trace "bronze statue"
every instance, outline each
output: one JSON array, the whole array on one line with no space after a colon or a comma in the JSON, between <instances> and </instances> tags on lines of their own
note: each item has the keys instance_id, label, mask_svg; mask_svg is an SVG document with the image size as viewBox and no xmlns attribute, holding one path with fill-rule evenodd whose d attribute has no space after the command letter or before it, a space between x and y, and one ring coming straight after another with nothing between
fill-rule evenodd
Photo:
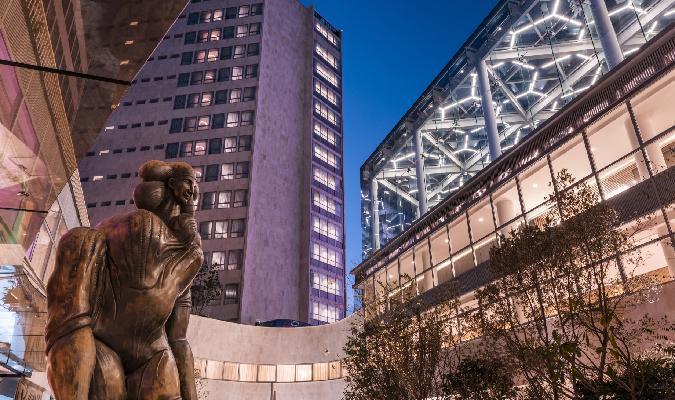
<instances>
[{"instance_id":1,"label":"bronze statue","mask_svg":"<svg viewBox=\"0 0 675 400\"><path fill-rule=\"evenodd\" d=\"M194 205L198 195L197 179L189 164L148 161L138 171L142 181L135 189L134 198L138 210L102 221L96 228L75 228L63 236L57 251L56 268L47 285L48 315L46 334L49 381L57 400L141 400L197 400L193 371L194 365L192 354L186 335L191 307L190 286L203 261L203 254L194 216Z\"/></svg>"}]
</instances>

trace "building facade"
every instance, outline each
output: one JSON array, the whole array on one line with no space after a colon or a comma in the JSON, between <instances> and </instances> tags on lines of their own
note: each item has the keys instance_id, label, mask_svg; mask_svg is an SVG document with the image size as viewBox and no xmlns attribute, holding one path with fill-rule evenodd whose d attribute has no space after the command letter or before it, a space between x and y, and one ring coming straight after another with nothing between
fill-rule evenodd
<instances>
[{"instance_id":1,"label":"building facade","mask_svg":"<svg viewBox=\"0 0 675 400\"><path fill-rule=\"evenodd\" d=\"M301 320L316 324L332 322L345 316L344 267L341 33L313 10L293 0L255 1L230 0L192 1L179 17L144 66L80 165L92 225L113 215L134 209L132 195L138 167L147 160L185 161L193 166L201 178L197 217L206 255L205 268L218 271L223 294L204 309L206 316L245 323L281 318Z\"/></svg>"},{"instance_id":2,"label":"building facade","mask_svg":"<svg viewBox=\"0 0 675 400\"><path fill-rule=\"evenodd\" d=\"M49 397L45 375L45 343L43 337L46 307L45 284L54 267L56 245L63 234L72 228L89 224L77 163L91 144L133 77L183 7L183 3L151 1L140 4L135 1L100 2L84 0L42 1L5 0L0 3L0 290L2 294L0 301L0 398L32 399Z\"/></svg>"},{"instance_id":3,"label":"building facade","mask_svg":"<svg viewBox=\"0 0 675 400\"><path fill-rule=\"evenodd\" d=\"M590 89L622 59L635 53L675 19L674 2L670 0L646 0L622 2L594 0L575 1L553 0L500 1L451 59L361 167L362 253L365 259L413 225L416 220L457 192L477 173L520 142L539 126L580 95Z\"/></svg>"},{"instance_id":4,"label":"building facade","mask_svg":"<svg viewBox=\"0 0 675 400\"><path fill-rule=\"evenodd\" d=\"M491 248L499 246L501 235L508 235L524 224L537 225L548 215L555 202L548 201L554 193L563 193L585 185L598 195L598 201L605 202L617 212L622 228L632 232L631 254L640 254L641 260L630 275L648 277L664 290L672 290L675 271L675 148L674 117L669 104L675 92L675 25L671 24L634 54L618 64L605 76L548 120L544 121L512 150L497 159L407 229L355 268L356 285L366 304L384 299L384 287L398 288L437 302L448 296L459 296L460 312L469 312L477 307L475 291L493 279L489 269ZM564 169L575 179L563 187L553 179ZM618 267L612 278L618 278L620 271Z\"/></svg>"}]
</instances>

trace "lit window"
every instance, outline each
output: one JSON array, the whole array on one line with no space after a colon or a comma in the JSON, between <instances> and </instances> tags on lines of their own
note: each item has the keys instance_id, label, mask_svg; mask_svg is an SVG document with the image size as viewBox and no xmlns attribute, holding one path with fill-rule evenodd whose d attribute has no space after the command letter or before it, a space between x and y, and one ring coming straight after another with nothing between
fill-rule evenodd
<instances>
[{"instance_id":1,"label":"lit window","mask_svg":"<svg viewBox=\"0 0 675 400\"><path fill-rule=\"evenodd\" d=\"M234 51L233 58L241 58L245 57L246 50L246 46L244 45L236 45L238 46L234 46Z\"/></svg>"},{"instance_id":2,"label":"lit window","mask_svg":"<svg viewBox=\"0 0 675 400\"><path fill-rule=\"evenodd\" d=\"M224 294L223 303L226 304L237 304L238 302L238 284L226 284L224 288Z\"/></svg>"},{"instance_id":3,"label":"lit window","mask_svg":"<svg viewBox=\"0 0 675 400\"><path fill-rule=\"evenodd\" d=\"M260 23L253 23L249 25L249 36L258 35L260 34Z\"/></svg>"},{"instance_id":4,"label":"lit window","mask_svg":"<svg viewBox=\"0 0 675 400\"><path fill-rule=\"evenodd\" d=\"M315 112L329 122L339 127L339 122L337 114L327 106L322 103L318 101L315 101Z\"/></svg>"},{"instance_id":5,"label":"lit window","mask_svg":"<svg viewBox=\"0 0 675 400\"><path fill-rule=\"evenodd\" d=\"M315 26L317 31L327 40L333 45L337 45L337 37L319 22L317 22Z\"/></svg>"},{"instance_id":6,"label":"lit window","mask_svg":"<svg viewBox=\"0 0 675 400\"><path fill-rule=\"evenodd\" d=\"M235 219L231 221L231 226L230 237L234 238L239 237L243 237L245 232L245 220L243 219Z\"/></svg>"},{"instance_id":7,"label":"lit window","mask_svg":"<svg viewBox=\"0 0 675 400\"><path fill-rule=\"evenodd\" d=\"M236 103L241 101L242 97L242 90L240 89L231 89L229 94L229 98L228 102L231 103Z\"/></svg>"},{"instance_id":8,"label":"lit window","mask_svg":"<svg viewBox=\"0 0 675 400\"><path fill-rule=\"evenodd\" d=\"M217 49L211 49L208 51L208 55L207 60L210 62L218 60L219 54L219 50Z\"/></svg>"},{"instance_id":9,"label":"lit window","mask_svg":"<svg viewBox=\"0 0 675 400\"><path fill-rule=\"evenodd\" d=\"M228 231L229 221L225 220L223 221L215 221L214 223L213 238L219 239L220 238L227 238L228 236Z\"/></svg>"},{"instance_id":10,"label":"lit window","mask_svg":"<svg viewBox=\"0 0 675 400\"><path fill-rule=\"evenodd\" d=\"M245 190L237 190L234 192L234 196L233 207L246 207L247 205L247 190L243 189Z\"/></svg>"},{"instance_id":11,"label":"lit window","mask_svg":"<svg viewBox=\"0 0 675 400\"><path fill-rule=\"evenodd\" d=\"M315 191L313 197L313 203L318 207L332 214L337 215L337 205L335 201L327 196L324 192Z\"/></svg>"},{"instance_id":12,"label":"lit window","mask_svg":"<svg viewBox=\"0 0 675 400\"><path fill-rule=\"evenodd\" d=\"M209 39L209 31L205 30L203 31L199 31L197 35L197 42L199 43L203 43L208 41Z\"/></svg>"},{"instance_id":13,"label":"lit window","mask_svg":"<svg viewBox=\"0 0 675 400\"><path fill-rule=\"evenodd\" d=\"M200 94L198 93L194 93L187 96L187 108L193 108L198 106L200 101Z\"/></svg>"},{"instance_id":14,"label":"lit window","mask_svg":"<svg viewBox=\"0 0 675 400\"><path fill-rule=\"evenodd\" d=\"M199 140L195 142L193 154L196 156L205 155L206 153L207 141L205 140Z\"/></svg>"},{"instance_id":15,"label":"lit window","mask_svg":"<svg viewBox=\"0 0 675 400\"><path fill-rule=\"evenodd\" d=\"M327 247L321 244L313 243L313 249L312 258L323 263L336 267L341 268L341 264L339 254L336 250Z\"/></svg>"},{"instance_id":16,"label":"lit window","mask_svg":"<svg viewBox=\"0 0 675 400\"><path fill-rule=\"evenodd\" d=\"M223 251L215 251L212 253L211 260L211 269L214 270L225 270L226 260L226 253Z\"/></svg>"},{"instance_id":17,"label":"lit window","mask_svg":"<svg viewBox=\"0 0 675 400\"><path fill-rule=\"evenodd\" d=\"M248 34L248 25L241 25L236 27L236 32L235 36L238 38L247 36Z\"/></svg>"},{"instance_id":18,"label":"lit window","mask_svg":"<svg viewBox=\"0 0 675 400\"><path fill-rule=\"evenodd\" d=\"M321 46L317 44L316 47L316 51L318 55L332 67L336 69L338 69L339 65L338 64L337 58L326 50L326 49Z\"/></svg>"},{"instance_id":19,"label":"lit window","mask_svg":"<svg viewBox=\"0 0 675 400\"><path fill-rule=\"evenodd\" d=\"M221 165L221 180L225 180L234 179L234 163L226 163Z\"/></svg>"},{"instance_id":20,"label":"lit window","mask_svg":"<svg viewBox=\"0 0 675 400\"><path fill-rule=\"evenodd\" d=\"M200 50L195 53L194 59L194 63L204 63L206 59L206 50Z\"/></svg>"},{"instance_id":21,"label":"lit window","mask_svg":"<svg viewBox=\"0 0 675 400\"><path fill-rule=\"evenodd\" d=\"M333 167L339 167L339 161L336 155L317 145L314 145L314 155L320 160L324 162Z\"/></svg>"},{"instance_id":22,"label":"lit window","mask_svg":"<svg viewBox=\"0 0 675 400\"><path fill-rule=\"evenodd\" d=\"M312 304L312 318L318 321L325 322L336 322L339 318L339 309L335 306L329 305L315 301Z\"/></svg>"},{"instance_id":23,"label":"lit window","mask_svg":"<svg viewBox=\"0 0 675 400\"><path fill-rule=\"evenodd\" d=\"M200 15L200 23L204 23L211 22L211 11L207 11L202 11Z\"/></svg>"},{"instance_id":24,"label":"lit window","mask_svg":"<svg viewBox=\"0 0 675 400\"><path fill-rule=\"evenodd\" d=\"M215 204L216 208L230 208L231 202L231 191L222 191L218 193L217 199L217 203Z\"/></svg>"},{"instance_id":25,"label":"lit window","mask_svg":"<svg viewBox=\"0 0 675 400\"><path fill-rule=\"evenodd\" d=\"M200 116L198 121L198 125L197 129L200 130L205 130L209 129L210 125L210 116Z\"/></svg>"},{"instance_id":26,"label":"lit window","mask_svg":"<svg viewBox=\"0 0 675 400\"><path fill-rule=\"evenodd\" d=\"M242 111L241 114L241 121L240 125L243 126L253 125L254 115L253 111Z\"/></svg>"},{"instance_id":27,"label":"lit window","mask_svg":"<svg viewBox=\"0 0 675 400\"><path fill-rule=\"evenodd\" d=\"M202 107L208 106L212 105L213 97L213 92L205 92L201 94L201 100L200 102Z\"/></svg>"},{"instance_id":28,"label":"lit window","mask_svg":"<svg viewBox=\"0 0 675 400\"><path fill-rule=\"evenodd\" d=\"M214 9L212 16L212 20L213 22L220 21L223 19L223 10L221 9L216 9L215 11Z\"/></svg>"},{"instance_id":29,"label":"lit window","mask_svg":"<svg viewBox=\"0 0 675 400\"><path fill-rule=\"evenodd\" d=\"M327 86L318 80L315 80L315 91L320 95L327 100L332 104L338 106L338 101L337 94Z\"/></svg>"},{"instance_id":30,"label":"lit window","mask_svg":"<svg viewBox=\"0 0 675 400\"><path fill-rule=\"evenodd\" d=\"M99 151L99 155L106 155L110 153L110 150L108 149L104 150Z\"/></svg>"},{"instance_id":31,"label":"lit window","mask_svg":"<svg viewBox=\"0 0 675 400\"><path fill-rule=\"evenodd\" d=\"M216 71L214 70L205 70L203 74L203 83L205 84L209 83L213 83L215 80L216 75Z\"/></svg>"},{"instance_id":32,"label":"lit window","mask_svg":"<svg viewBox=\"0 0 675 400\"><path fill-rule=\"evenodd\" d=\"M326 68L320 64L316 63L316 72L334 86L337 87L339 86L339 80L336 74L330 71Z\"/></svg>"},{"instance_id":33,"label":"lit window","mask_svg":"<svg viewBox=\"0 0 675 400\"><path fill-rule=\"evenodd\" d=\"M316 272L312 272L312 288L331 294L336 295L340 295L340 283L338 279L334 277L330 277L324 274Z\"/></svg>"},{"instance_id":34,"label":"lit window","mask_svg":"<svg viewBox=\"0 0 675 400\"><path fill-rule=\"evenodd\" d=\"M241 250L230 250L228 255L228 259L227 270L240 270L242 266L243 262L243 251Z\"/></svg>"},{"instance_id":35,"label":"lit window","mask_svg":"<svg viewBox=\"0 0 675 400\"><path fill-rule=\"evenodd\" d=\"M237 138L235 137L228 137L224 138L224 152L227 153L236 152L237 150Z\"/></svg>"},{"instance_id":36,"label":"lit window","mask_svg":"<svg viewBox=\"0 0 675 400\"><path fill-rule=\"evenodd\" d=\"M326 126L318 122L314 122L314 133L325 140L334 145L337 145L337 138L334 132L333 132Z\"/></svg>"},{"instance_id":37,"label":"lit window","mask_svg":"<svg viewBox=\"0 0 675 400\"><path fill-rule=\"evenodd\" d=\"M219 29L214 29L210 31L210 40L212 41L216 41L220 40L221 34L221 30Z\"/></svg>"},{"instance_id":38,"label":"lit window","mask_svg":"<svg viewBox=\"0 0 675 400\"><path fill-rule=\"evenodd\" d=\"M230 79L234 81L234 80L238 80L243 79L243 73L244 67L232 67L232 74Z\"/></svg>"},{"instance_id":39,"label":"lit window","mask_svg":"<svg viewBox=\"0 0 675 400\"><path fill-rule=\"evenodd\" d=\"M321 235L322 235L335 240L340 241L340 231L338 226L322 218L318 217L313 217L313 230Z\"/></svg>"},{"instance_id":40,"label":"lit window","mask_svg":"<svg viewBox=\"0 0 675 400\"><path fill-rule=\"evenodd\" d=\"M103 180L103 176L94 176L92 179L92 181L99 181Z\"/></svg>"},{"instance_id":41,"label":"lit window","mask_svg":"<svg viewBox=\"0 0 675 400\"><path fill-rule=\"evenodd\" d=\"M240 6L238 12L238 18L248 17L250 9L248 5L243 5L245 6Z\"/></svg>"},{"instance_id":42,"label":"lit window","mask_svg":"<svg viewBox=\"0 0 675 400\"><path fill-rule=\"evenodd\" d=\"M227 127L235 127L239 126L239 112L229 112L227 115Z\"/></svg>"},{"instance_id":43,"label":"lit window","mask_svg":"<svg viewBox=\"0 0 675 400\"><path fill-rule=\"evenodd\" d=\"M323 170L315 167L314 172L314 179L321 184L335 191L337 187L337 181L334 176Z\"/></svg>"}]
</instances>

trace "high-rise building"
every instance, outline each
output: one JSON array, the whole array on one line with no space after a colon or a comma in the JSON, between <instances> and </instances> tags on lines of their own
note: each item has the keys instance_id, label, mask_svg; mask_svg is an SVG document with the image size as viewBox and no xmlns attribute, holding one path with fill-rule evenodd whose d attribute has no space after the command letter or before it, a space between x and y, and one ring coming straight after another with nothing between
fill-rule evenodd
<instances>
[{"instance_id":1,"label":"high-rise building","mask_svg":"<svg viewBox=\"0 0 675 400\"><path fill-rule=\"evenodd\" d=\"M146 160L184 161L192 165L201 177L197 217L208 269L217 270L223 293L202 310L209 317L245 323L281 318L306 321L316 324L335 321L345 315L343 213L341 32L314 11L293 0L258 1L232 0L191 1L143 67L80 166L92 225L108 217L134 209L132 197L138 167Z\"/></svg>"}]
</instances>

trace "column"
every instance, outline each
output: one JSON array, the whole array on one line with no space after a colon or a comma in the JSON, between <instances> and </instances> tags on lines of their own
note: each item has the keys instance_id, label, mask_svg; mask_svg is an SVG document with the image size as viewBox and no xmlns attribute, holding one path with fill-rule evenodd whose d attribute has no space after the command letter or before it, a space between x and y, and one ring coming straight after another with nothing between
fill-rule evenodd
<instances>
[{"instance_id":1,"label":"column","mask_svg":"<svg viewBox=\"0 0 675 400\"><path fill-rule=\"evenodd\" d=\"M414 133L415 156L416 160L416 173L418 194L419 210L419 217L427 213L427 200L426 185L424 171L424 162L422 140L421 131L415 128Z\"/></svg>"},{"instance_id":2,"label":"column","mask_svg":"<svg viewBox=\"0 0 675 400\"><path fill-rule=\"evenodd\" d=\"M371 241L373 252L380 249L380 231L379 210L378 203L379 205L378 187L379 185L376 178L374 176L371 180L370 190L371 206Z\"/></svg>"},{"instance_id":3,"label":"column","mask_svg":"<svg viewBox=\"0 0 675 400\"><path fill-rule=\"evenodd\" d=\"M498 131L496 117L493 105L492 96L488 74L487 67L485 60L476 61L476 69L478 80L479 91L481 100L483 116L485 121L485 127L487 135L491 162L495 160L501 155L502 151Z\"/></svg>"},{"instance_id":4,"label":"column","mask_svg":"<svg viewBox=\"0 0 675 400\"><path fill-rule=\"evenodd\" d=\"M609 69L613 69L617 65L622 62L624 58L623 53L620 47L617 36L610 19L605 2L605 0L590 0L590 7L605 57Z\"/></svg>"},{"instance_id":5,"label":"column","mask_svg":"<svg viewBox=\"0 0 675 400\"><path fill-rule=\"evenodd\" d=\"M662 151L658 142L656 141L644 147L654 175L664 170L666 166L666 162ZM637 167L641 180L644 180L650 177L647 165L647 160L645 160L642 152L638 150L635 154L635 159ZM630 118L627 118L624 123L632 147L636 149L639 148L639 142L632 122ZM639 123L647 128L647 123L641 120ZM643 141L648 139L643 137ZM649 130L646 128L645 132Z\"/></svg>"},{"instance_id":6,"label":"column","mask_svg":"<svg viewBox=\"0 0 675 400\"><path fill-rule=\"evenodd\" d=\"M494 202L497 225L500 226L516 217L515 208L513 203L514 202L508 199L502 198ZM510 227L506 226L507 227L502 228L501 233L505 235L509 233Z\"/></svg>"}]
</instances>

